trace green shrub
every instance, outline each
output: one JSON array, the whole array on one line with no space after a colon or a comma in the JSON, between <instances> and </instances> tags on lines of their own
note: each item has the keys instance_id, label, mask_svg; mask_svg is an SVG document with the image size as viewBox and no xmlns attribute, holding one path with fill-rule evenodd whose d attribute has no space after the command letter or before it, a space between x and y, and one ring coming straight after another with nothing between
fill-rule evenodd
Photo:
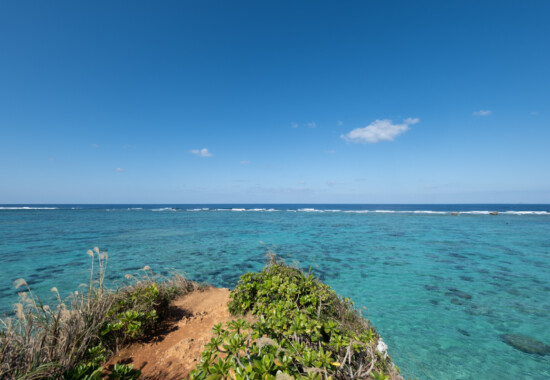
<instances>
[{"instance_id":1,"label":"green shrub","mask_svg":"<svg viewBox=\"0 0 550 380\"><path fill-rule=\"evenodd\" d=\"M350 300L340 298L330 287L316 279L312 273L306 274L273 259L271 263L259 273L247 273L242 276L237 286L231 293L230 312L235 315L253 314L257 320L251 324L241 319L228 323L225 328L221 324L214 326L215 336L205 348L200 363L191 375L191 379L219 379L225 377L240 379L271 379L288 377L314 379L328 378L341 379L366 378L400 378L389 357L375 350L380 337L371 325L357 313Z\"/></svg>"},{"instance_id":2,"label":"green shrub","mask_svg":"<svg viewBox=\"0 0 550 380\"><path fill-rule=\"evenodd\" d=\"M134 380L138 378L141 374L140 370L135 370L132 365L120 364L115 364L113 369L111 373L108 378L110 380Z\"/></svg>"}]
</instances>

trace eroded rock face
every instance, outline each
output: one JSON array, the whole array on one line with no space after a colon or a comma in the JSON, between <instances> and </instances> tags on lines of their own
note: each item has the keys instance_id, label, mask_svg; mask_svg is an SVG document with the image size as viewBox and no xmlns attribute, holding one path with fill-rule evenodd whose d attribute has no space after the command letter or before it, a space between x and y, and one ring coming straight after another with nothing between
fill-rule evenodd
<instances>
[{"instance_id":1,"label":"eroded rock face","mask_svg":"<svg viewBox=\"0 0 550 380\"><path fill-rule=\"evenodd\" d=\"M502 341L511 346L523 352L531 354L544 355L550 355L550 346L547 345L537 340L527 336L519 334L504 334L499 337L503 340Z\"/></svg>"}]
</instances>

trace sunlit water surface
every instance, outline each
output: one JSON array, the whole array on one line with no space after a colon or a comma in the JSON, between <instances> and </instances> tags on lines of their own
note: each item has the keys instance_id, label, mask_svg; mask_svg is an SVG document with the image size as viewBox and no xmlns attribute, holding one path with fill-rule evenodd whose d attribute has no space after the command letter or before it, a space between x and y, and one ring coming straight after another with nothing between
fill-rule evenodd
<instances>
[{"instance_id":1,"label":"sunlit water surface","mask_svg":"<svg viewBox=\"0 0 550 380\"><path fill-rule=\"evenodd\" d=\"M390 347L390 353L405 376L431 379L550 379L550 356L523 353L502 341L502 334L522 334L550 344L550 206L546 205L375 205L244 205L159 206L135 205L113 206L48 206L56 209L25 209L7 205L0 208L0 263L3 269L0 281L0 314L10 313L18 297L12 281L24 277L35 292L48 302L53 301L49 289L55 285L65 297L85 282L90 270L86 249L97 246L110 253L108 279L112 285L123 281L125 273L134 273L147 264L164 275L174 270L185 272L188 277L218 286L234 287L243 272L260 270L265 263L266 243L289 262L295 261L306 270L310 267L341 295L351 297L357 306L369 308L363 312L373 323ZM491 210L500 210L499 216L487 215ZM457 217L450 211L462 211Z\"/></svg>"}]
</instances>

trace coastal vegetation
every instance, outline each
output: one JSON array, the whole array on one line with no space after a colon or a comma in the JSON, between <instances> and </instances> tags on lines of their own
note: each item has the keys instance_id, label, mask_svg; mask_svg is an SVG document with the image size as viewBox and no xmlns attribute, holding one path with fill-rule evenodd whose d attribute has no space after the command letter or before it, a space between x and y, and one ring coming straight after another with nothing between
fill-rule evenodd
<instances>
[{"instance_id":1,"label":"coastal vegetation","mask_svg":"<svg viewBox=\"0 0 550 380\"><path fill-rule=\"evenodd\" d=\"M252 318L253 323L241 318L223 325L219 324L213 327L215 335L202 354L201 362L191 374L191 379L289 379L293 378L316 379L367 379L384 380L401 378L398 368L394 366L386 351L387 347L382 341L373 326L358 313L350 299L340 297L327 285L316 279L313 273L304 273L298 269L287 265L272 255L268 264L260 273L245 273L231 294L229 309L233 315Z\"/></svg>"},{"instance_id":2,"label":"coastal vegetation","mask_svg":"<svg viewBox=\"0 0 550 380\"><path fill-rule=\"evenodd\" d=\"M387 353L387 347L374 328L357 310L349 299L340 297L327 285L318 280L313 274L288 265L272 255L266 267L260 272L243 274L237 286L231 293L228 308L235 319L227 323L213 326L213 337L205 347L198 365L190 374L191 379L348 379L373 379L377 380L402 379ZM15 316L2 321L0 336L0 379L60 379L69 380L124 379L131 380L140 378L140 371L130 365L119 363L107 369L105 365L111 355L130 343L139 341L154 333L168 314L171 302L177 297L195 290L200 290L203 286L177 274L167 278L157 275L147 266L135 274L127 274L124 285L114 290L104 287L104 280L109 256L97 248L88 251L92 265L89 281L81 292L75 292L64 301L56 288L52 289L57 299L57 305L53 307L43 304L23 279L16 280L15 285L20 290L20 302L15 305Z\"/></svg>"},{"instance_id":3,"label":"coastal vegetation","mask_svg":"<svg viewBox=\"0 0 550 380\"><path fill-rule=\"evenodd\" d=\"M1 321L0 332L0 379L38 379L93 380L103 378L104 369L102 365L113 352L155 330L166 315L171 301L178 296L200 288L200 285L177 274L169 278L158 276L147 266L135 274L127 274L124 286L112 291L103 285L108 261L108 254L96 248L87 252L91 260L90 279L83 291L76 291L66 300L62 300L57 288L51 288L57 299L55 308L45 304L32 291L24 279L16 280L14 286L19 289L19 302L15 306L15 316ZM140 373L128 365L120 364L113 367L108 379L136 379Z\"/></svg>"}]
</instances>

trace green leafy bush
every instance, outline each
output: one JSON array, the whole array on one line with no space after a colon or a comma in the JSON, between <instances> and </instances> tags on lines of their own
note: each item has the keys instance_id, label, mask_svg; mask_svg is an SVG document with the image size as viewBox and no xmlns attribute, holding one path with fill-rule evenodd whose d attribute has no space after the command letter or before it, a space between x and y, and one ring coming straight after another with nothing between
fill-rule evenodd
<instances>
[{"instance_id":1,"label":"green leafy bush","mask_svg":"<svg viewBox=\"0 0 550 380\"><path fill-rule=\"evenodd\" d=\"M230 322L224 328L221 324L214 327L215 336L205 348L200 363L191 375L191 379L218 379L228 377L238 379L256 379L295 378L317 379L326 378L341 379L368 378L379 379L388 378L397 379L401 378L387 354L376 351L379 336L369 322L360 316L349 299L338 297L330 287L316 279L312 273L306 274L273 259L271 263L259 273L247 273L242 276L236 288L232 292L228 310L235 315L252 314L256 319L254 323L249 323L242 319Z\"/></svg>"},{"instance_id":2,"label":"green leafy bush","mask_svg":"<svg viewBox=\"0 0 550 380\"><path fill-rule=\"evenodd\" d=\"M111 373L108 378L110 380L134 380L138 378L141 374L140 370L135 370L132 365L120 364L115 364L113 369Z\"/></svg>"}]
</instances>

